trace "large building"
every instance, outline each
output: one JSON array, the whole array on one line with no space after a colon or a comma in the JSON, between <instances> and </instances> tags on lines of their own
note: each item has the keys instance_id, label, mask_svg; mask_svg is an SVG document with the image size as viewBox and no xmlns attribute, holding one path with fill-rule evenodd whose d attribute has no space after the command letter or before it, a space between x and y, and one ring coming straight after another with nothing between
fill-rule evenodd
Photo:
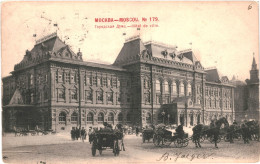
<instances>
[{"instance_id":1,"label":"large building","mask_svg":"<svg viewBox=\"0 0 260 164\"><path fill-rule=\"evenodd\" d=\"M171 124L183 124L186 126L193 126L198 123L209 124L212 119L217 119L223 116L232 122L234 118L234 87L229 82L227 76L221 77L216 68L210 69L204 69L201 63L196 58L192 50L178 51L175 46L167 46L161 43L153 42L143 43L139 36L127 39L113 64L107 65L82 61L82 52L75 53L54 33L37 41L31 52L27 50L22 61L15 66L13 71L10 76L3 78L3 122L4 130L8 131L14 128L26 128L33 129L36 125L43 129L52 129L56 131L67 131L76 126L89 127L101 127L104 121L114 125L120 123L131 126L143 126L160 123Z\"/></svg>"}]
</instances>

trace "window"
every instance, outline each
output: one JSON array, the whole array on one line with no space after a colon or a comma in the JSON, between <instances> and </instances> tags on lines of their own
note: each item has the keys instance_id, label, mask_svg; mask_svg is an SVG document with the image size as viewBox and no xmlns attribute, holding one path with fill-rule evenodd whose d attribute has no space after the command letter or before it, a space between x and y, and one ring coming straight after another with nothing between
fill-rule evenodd
<instances>
[{"instance_id":1,"label":"window","mask_svg":"<svg viewBox=\"0 0 260 164\"><path fill-rule=\"evenodd\" d=\"M58 89L57 90L58 94L57 94L59 99L65 99L65 88L60 88Z\"/></svg>"},{"instance_id":2,"label":"window","mask_svg":"<svg viewBox=\"0 0 260 164\"><path fill-rule=\"evenodd\" d=\"M150 103L150 93L148 92L149 93L145 93L145 102Z\"/></svg>"},{"instance_id":3,"label":"window","mask_svg":"<svg viewBox=\"0 0 260 164\"><path fill-rule=\"evenodd\" d=\"M156 92L160 92L161 93L162 92L161 83L159 80L156 80Z\"/></svg>"},{"instance_id":4,"label":"window","mask_svg":"<svg viewBox=\"0 0 260 164\"><path fill-rule=\"evenodd\" d=\"M124 114L120 113L118 115L118 122L122 122L123 120L123 115Z\"/></svg>"},{"instance_id":5,"label":"window","mask_svg":"<svg viewBox=\"0 0 260 164\"><path fill-rule=\"evenodd\" d=\"M127 102L129 103L131 101L130 96L131 95L127 94Z\"/></svg>"},{"instance_id":6,"label":"window","mask_svg":"<svg viewBox=\"0 0 260 164\"><path fill-rule=\"evenodd\" d=\"M98 123L103 123L104 121L104 114L103 113L99 113L98 116Z\"/></svg>"},{"instance_id":7,"label":"window","mask_svg":"<svg viewBox=\"0 0 260 164\"><path fill-rule=\"evenodd\" d=\"M48 80L48 75L46 73L45 77L45 81L47 84Z\"/></svg>"},{"instance_id":8,"label":"window","mask_svg":"<svg viewBox=\"0 0 260 164\"><path fill-rule=\"evenodd\" d=\"M75 112L73 112L71 116L71 122L73 123L77 123L78 119L78 114Z\"/></svg>"},{"instance_id":9,"label":"window","mask_svg":"<svg viewBox=\"0 0 260 164\"><path fill-rule=\"evenodd\" d=\"M34 94L32 92L30 95L30 103L33 104L34 102Z\"/></svg>"},{"instance_id":10,"label":"window","mask_svg":"<svg viewBox=\"0 0 260 164\"><path fill-rule=\"evenodd\" d=\"M105 78L102 79L103 86L107 86L107 79Z\"/></svg>"},{"instance_id":11,"label":"window","mask_svg":"<svg viewBox=\"0 0 260 164\"><path fill-rule=\"evenodd\" d=\"M146 83L146 79L144 79L143 83L143 87L146 88L147 88Z\"/></svg>"},{"instance_id":12,"label":"window","mask_svg":"<svg viewBox=\"0 0 260 164\"><path fill-rule=\"evenodd\" d=\"M146 118L146 123L151 123L151 114L149 113L147 113Z\"/></svg>"},{"instance_id":13,"label":"window","mask_svg":"<svg viewBox=\"0 0 260 164\"><path fill-rule=\"evenodd\" d=\"M176 82L173 82L173 95L176 96L177 94L177 87Z\"/></svg>"},{"instance_id":14,"label":"window","mask_svg":"<svg viewBox=\"0 0 260 164\"><path fill-rule=\"evenodd\" d=\"M208 88L206 86L205 93L207 97L208 95Z\"/></svg>"},{"instance_id":15,"label":"window","mask_svg":"<svg viewBox=\"0 0 260 164\"><path fill-rule=\"evenodd\" d=\"M44 100L48 100L48 91L47 87L44 87Z\"/></svg>"},{"instance_id":16,"label":"window","mask_svg":"<svg viewBox=\"0 0 260 164\"><path fill-rule=\"evenodd\" d=\"M91 84L90 79L89 77L86 77L86 85L90 85Z\"/></svg>"},{"instance_id":17,"label":"window","mask_svg":"<svg viewBox=\"0 0 260 164\"><path fill-rule=\"evenodd\" d=\"M77 90L76 89L74 90L69 91L71 92L71 99L73 100L77 100L77 96L78 98L77 94Z\"/></svg>"},{"instance_id":18,"label":"window","mask_svg":"<svg viewBox=\"0 0 260 164\"><path fill-rule=\"evenodd\" d=\"M116 79L112 79L112 85L113 87L117 87L117 80Z\"/></svg>"},{"instance_id":19,"label":"window","mask_svg":"<svg viewBox=\"0 0 260 164\"><path fill-rule=\"evenodd\" d=\"M86 101L92 101L93 95L92 94L92 90L86 90L85 93L85 97Z\"/></svg>"},{"instance_id":20,"label":"window","mask_svg":"<svg viewBox=\"0 0 260 164\"><path fill-rule=\"evenodd\" d=\"M69 73L65 73L65 82L70 82L70 77Z\"/></svg>"},{"instance_id":21,"label":"window","mask_svg":"<svg viewBox=\"0 0 260 164\"><path fill-rule=\"evenodd\" d=\"M170 93L170 89L168 81L165 81L164 84L165 89L165 93Z\"/></svg>"},{"instance_id":22,"label":"window","mask_svg":"<svg viewBox=\"0 0 260 164\"><path fill-rule=\"evenodd\" d=\"M108 118L108 122L112 123L114 121L114 117L113 113L109 113Z\"/></svg>"},{"instance_id":23,"label":"window","mask_svg":"<svg viewBox=\"0 0 260 164\"><path fill-rule=\"evenodd\" d=\"M76 74L72 74L71 77L71 83L76 83Z\"/></svg>"},{"instance_id":24,"label":"window","mask_svg":"<svg viewBox=\"0 0 260 164\"><path fill-rule=\"evenodd\" d=\"M187 90L188 94L186 95L191 96L192 94L192 89L191 84L188 84L187 86Z\"/></svg>"},{"instance_id":25,"label":"window","mask_svg":"<svg viewBox=\"0 0 260 164\"><path fill-rule=\"evenodd\" d=\"M107 86L111 86L111 79L107 79Z\"/></svg>"},{"instance_id":26,"label":"window","mask_svg":"<svg viewBox=\"0 0 260 164\"><path fill-rule=\"evenodd\" d=\"M101 85L101 81L100 78L97 78L97 85L100 86Z\"/></svg>"},{"instance_id":27,"label":"window","mask_svg":"<svg viewBox=\"0 0 260 164\"><path fill-rule=\"evenodd\" d=\"M65 125L66 121L66 113L65 112L61 112L59 115L59 123L64 123Z\"/></svg>"},{"instance_id":28,"label":"window","mask_svg":"<svg viewBox=\"0 0 260 164\"><path fill-rule=\"evenodd\" d=\"M88 113L87 116L87 123L90 124L88 123L93 124L93 119L94 121L93 117L93 114L92 113Z\"/></svg>"},{"instance_id":29,"label":"window","mask_svg":"<svg viewBox=\"0 0 260 164\"><path fill-rule=\"evenodd\" d=\"M112 92L108 92L107 95L107 101L112 102L113 100L113 93Z\"/></svg>"},{"instance_id":30,"label":"window","mask_svg":"<svg viewBox=\"0 0 260 164\"><path fill-rule=\"evenodd\" d=\"M55 77L56 78L56 82L58 82L58 78L59 76L57 71Z\"/></svg>"},{"instance_id":31,"label":"window","mask_svg":"<svg viewBox=\"0 0 260 164\"><path fill-rule=\"evenodd\" d=\"M182 97L184 94L184 85L181 81L179 89L179 93Z\"/></svg>"},{"instance_id":32,"label":"window","mask_svg":"<svg viewBox=\"0 0 260 164\"><path fill-rule=\"evenodd\" d=\"M101 91L97 91L97 101L103 101L103 92Z\"/></svg>"},{"instance_id":33,"label":"window","mask_svg":"<svg viewBox=\"0 0 260 164\"><path fill-rule=\"evenodd\" d=\"M97 85L97 77L92 77L92 85Z\"/></svg>"},{"instance_id":34,"label":"window","mask_svg":"<svg viewBox=\"0 0 260 164\"><path fill-rule=\"evenodd\" d=\"M117 86L119 89L121 82L118 78L117 80Z\"/></svg>"},{"instance_id":35,"label":"window","mask_svg":"<svg viewBox=\"0 0 260 164\"><path fill-rule=\"evenodd\" d=\"M33 75L31 73L30 78L30 85L33 85Z\"/></svg>"}]
</instances>

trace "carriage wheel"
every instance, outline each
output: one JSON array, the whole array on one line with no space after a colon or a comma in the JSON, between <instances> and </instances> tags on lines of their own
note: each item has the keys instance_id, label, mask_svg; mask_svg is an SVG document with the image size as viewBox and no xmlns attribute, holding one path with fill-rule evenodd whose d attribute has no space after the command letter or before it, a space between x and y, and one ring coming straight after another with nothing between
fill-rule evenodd
<instances>
[{"instance_id":1,"label":"carriage wheel","mask_svg":"<svg viewBox=\"0 0 260 164\"><path fill-rule=\"evenodd\" d=\"M183 142L182 139L178 138L174 141L174 143L177 148L181 148L183 146Z\"/></svg>"},{"instance_id":2,"label":"carriage wheel","mask_svg":"<svg viewBox=\"0 0 260 164\"><path fill-rule=\"evenodd\" d=\"M183 145L181 146L186 147L187 147L189 143L189 140L188 139L184 139L183 141Z\"/></svg>"}]
</instances>

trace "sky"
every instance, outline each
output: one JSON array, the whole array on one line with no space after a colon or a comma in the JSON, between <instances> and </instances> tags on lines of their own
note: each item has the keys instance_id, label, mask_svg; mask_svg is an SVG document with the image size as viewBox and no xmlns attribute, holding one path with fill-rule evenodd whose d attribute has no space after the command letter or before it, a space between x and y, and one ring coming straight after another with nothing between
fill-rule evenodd
<instances>
[{"instance_id":1,"label":"sky","mask_svg":"<svg viewBox=\"0 0 260 164\"><path fill-rule=\"evenodd\" d=\"M78 48L83 54L83 60L99 63L112 64L115 60L121 49L126 39L139 34L143 42L151 40L164 43L168 45L177 45L179 50L191 48L194 52L196 57L200 60L204 68L213 67L217 67L221 75L226 75L231 79L234 75L239 79L243 81L250 77L249 72L250 71L254 52L259 69L259 49L258 4L254 2L180 2L174 2L6 2L2 4L1 25L1 43L2 77L8 76L10 72L14 70L14 65L20 62L23 58L27 49L31 50L37 40L56 31L58 36L69 45L74 52L78 52ZM138 18L139 22L95 22L95 18L112 18L116 20L120 18ZM142 25L139 31L136 27L118 28L95 28L102 25L124 25L128 26L135 25ZM148 18L146 22L142 21L142 18ZM151 16L154 21L149 21ZM148 27L143 27L143 25L148 25ZM37 37L33 37L35 33ZM156 27L149 27L153 25Z\"/></svg>"}]
</instances>

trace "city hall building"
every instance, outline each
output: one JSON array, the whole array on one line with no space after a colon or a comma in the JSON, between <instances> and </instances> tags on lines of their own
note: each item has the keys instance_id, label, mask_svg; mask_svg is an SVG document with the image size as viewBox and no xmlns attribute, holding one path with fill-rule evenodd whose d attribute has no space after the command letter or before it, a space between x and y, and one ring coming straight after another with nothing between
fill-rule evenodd
<instances>
[{"instance_id":1,"label":"city hall building","mask_svg":"<svg viewBox=\"0 0 260 164\"><path fill-rule=\"evenodd\" d=\"M192 50L178 51L175 46L167 46L161 43L153 42L143 43L139 36L127 39L113 64L109 65L95 63L83 61L81 52L74 52L54 33L37 41L31 51L27 50L22 61L14 66L14 70L11 75L2 79L3 83L3 127L5 131L13 130L13 128L20 128L33 129L37 126L42 129L52 129L58 132L63 131L69 131L73 127L101 127L104 121L114 125L120 123L126 125L144 127L148 125L161 123L170 124L182 124L186 126L193 126L199 123L209 124L211 120L226 117L231 124L234 118L234 87L229 82L227 76L221 77L216 68L208 69L204 69L201 63L196 58Z\"/></svg>"}]
</instances>

